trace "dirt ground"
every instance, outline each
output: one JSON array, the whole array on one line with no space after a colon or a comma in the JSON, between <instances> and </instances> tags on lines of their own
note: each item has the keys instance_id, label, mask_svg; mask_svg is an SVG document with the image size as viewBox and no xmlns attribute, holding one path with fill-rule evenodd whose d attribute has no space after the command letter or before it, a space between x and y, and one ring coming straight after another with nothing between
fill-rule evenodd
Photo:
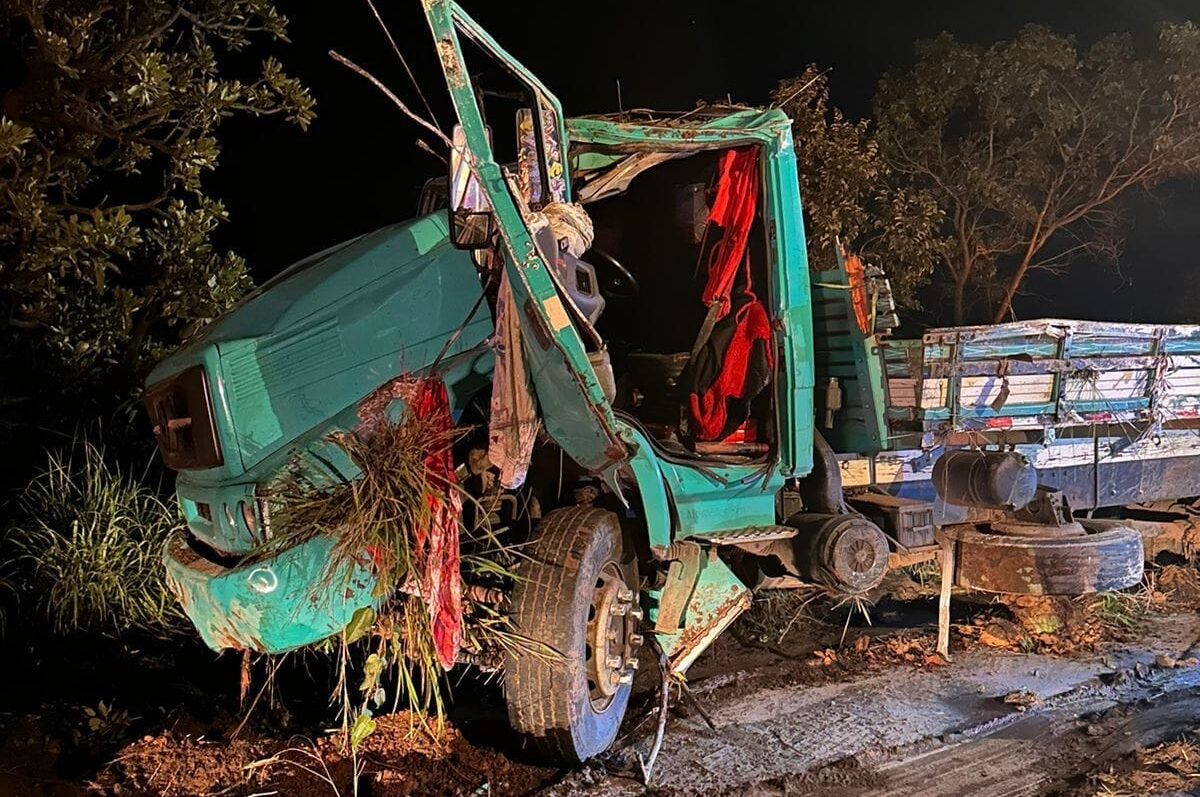
<instances>
[{"instance_id":1,"label":"dirt ground","mask_svg":"<svg viewBox=\"0 0 1200 797\"><path fill-rule=\"evenodd\" d=\"M91 792L101 794L189 797L193 795L274 793L310 797L353 793L355 772L359 781L359 791L378 797L421 797L451 794L529 794L552 779L554 771L513 762L498 752L469 743L454 727L436 741L418 727L418 720L403 712L381 717L375 730L351 756L332 738L259 738L229 742L200 740L168 733L145 738L124 748L114 762L101 773Z\"/></svg>"},{"instance_id":2,"label":"dirt ground","mask_svg":"<svg viewBox=\"0 0 1200 797\"><path fill-rule=\"evenodd\" d=\"M1193 731L1180 738L1137 750L1111 761L1106 769L1085 778L1066 795L1085 797L1098 794L1113 797L1133 797L1137 795L1195 793L1200 787L1200 742Z\"/></svg>"},{"instance_id":3,"label":"dirt ground","mask_svg":"<svg viewBox=\"0 0 1200 797\"><path fill-rule=\"evenodd\" d=\"M246 722L239 701L240 660L209 654L189 639L167 653L125 645L91 652L81 663L77 650L39 651L8 681L29 687L7 692L0 707L0 795L7 797L285 795L689 795L693 794L840 795L1058 795L1076 797L1190 793L1200 789L1200 668L1195 660L1200 633L1200 575L1190 567L1155 570L1150 588L1134 595L1065 602L955 600L952 661L934 653L936 606L928 586L898 575L865 615L842 606L797 612L799 601L776 597L760 604L691 669L689 694L674 693L664 743L647 788L639 764L654 740L657 677L652 667L643 667L623 734L612 753L571 772L528 764L507 728L495 683L456 680L448 730L435 742L408 713L387 715L354 755L347 754L326 725L332 722L327 675L313 662L294 663Z\"/></svg>"}]
</instances>

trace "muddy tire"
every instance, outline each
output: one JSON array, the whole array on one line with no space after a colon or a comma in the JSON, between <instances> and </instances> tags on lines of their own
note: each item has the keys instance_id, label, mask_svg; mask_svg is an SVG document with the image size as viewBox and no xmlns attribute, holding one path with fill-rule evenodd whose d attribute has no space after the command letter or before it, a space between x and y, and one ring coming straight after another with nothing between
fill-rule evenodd
<instances>
[{"instance_id":1,"label":"muddy tire","mask_svg":"<svg viewBox=\"0 0 1200 797\"><path fill-rule=\"evenodd\" d=\"M1081 536L1014 536L983 532L973 527L954 527L943 529L943 533L957 540L955 580L960 587L995 593L1039 595L1074 595L1124 589L1140 583L1144 570L1143 540L1139 532L1119 522L1085 520L1080 522L1089 533Z\"/></svg>"},{"instance_id":2,"label":"muddy tire","mask_svg":"<svg viewBox=\"0 0 1200 797\"><path fill-rule=\"evenodd\" d=\"M505 659L504 692L511 726L524 737L529 751L542 760L574 765L606 750L615 738L629 702L633 667L625 661L610 672L597 672L597 655L607 662L631 649L641 612L636 606L635 566L624 562L619 519L610 511L588 508L567 508L548 513L536 529L513 594L512 617L517 632L552 652L509 652ZM605 640L594 646L596 633L604 633ZM601 631L597 632L597 615L602 617Z\"/></svg>"}]
</instances>

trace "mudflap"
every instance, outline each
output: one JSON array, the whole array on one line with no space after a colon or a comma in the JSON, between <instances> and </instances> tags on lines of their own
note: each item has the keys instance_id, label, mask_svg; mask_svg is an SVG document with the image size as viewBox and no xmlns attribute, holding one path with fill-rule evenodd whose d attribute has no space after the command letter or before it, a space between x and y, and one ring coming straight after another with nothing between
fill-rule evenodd
<instances>
[{"instance_id":1,"label":"mudflap","mask_svg":"<svg viewBox=\"0 0 1200 797\"><path fill-rule=\"evenodd\" d=\"M699 655L744 611L751 605L751 592L717 555L715 547L702 548L694 543L684 543L690 550L678 560L671 563L665 588L651 593L653 604L651 617L655 622L655 636L668 658L671 674L682 676Z\"/></svg>"}]
</instances>

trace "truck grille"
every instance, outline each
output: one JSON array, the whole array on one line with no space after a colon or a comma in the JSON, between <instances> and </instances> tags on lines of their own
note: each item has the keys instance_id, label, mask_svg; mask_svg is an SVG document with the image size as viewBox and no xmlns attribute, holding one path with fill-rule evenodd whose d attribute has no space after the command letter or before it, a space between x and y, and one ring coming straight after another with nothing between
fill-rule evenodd
<instances>
[{"instance_id":1,"label":"truck grille","mask_svg":"<svg viewBox=\"0 0 1200 797\"><path fill-rule=\"evenodd\" d=\"M166 466L176 470L209 468L223 465L223 458L216 432L207 376L202 366L194 366L167 380L147 389L145 403L152 427Z\"/></svg>"}]
</instances>

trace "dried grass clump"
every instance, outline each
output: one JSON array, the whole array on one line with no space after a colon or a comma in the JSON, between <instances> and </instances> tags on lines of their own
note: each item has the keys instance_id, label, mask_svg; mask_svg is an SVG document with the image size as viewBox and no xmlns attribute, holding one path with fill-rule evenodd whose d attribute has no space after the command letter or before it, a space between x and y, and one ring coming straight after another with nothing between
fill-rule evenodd
<instances>
[{"instance_id":1,"label":"dried grass clump","mask_svg":"<svg viewBox=\"0 0 1200 797\"><path fill-rule=\"evenodd\" d=\"M414 531L429 528L432 522L431 499L446 499L452 486L440 483L426 468L425 459L430 450L452 446L454 434L440 431L436 422L407 410L397 422L377 425L368 435L361 432L337 432L329 438L342 449L361 474L358 479L332 485L313 483L301 468L291 468L269 488L274 536L252 555L263 559L322 534L332 534L336 541L327 570L328 578L340 571L341 566L358 561L367 553L373 558L381 588L390 592L411 575Z\"/></svg>"},{"instance_id":2,"label":"dried grass clump","mask_svg":"<svg viewBox=\"0 0 1200 797\"><path fill-rule=\"evenodd\" d=\"M802 636L811 636L816 630L822 632L828 628L813 609L816 603L827 614L844 608L848 611L842 627L838 647L844 645L850 624L857 613L870 626L872 603L866 595L847 595L816 584L797 588L765 591L756 597L751 606L733 627L735 634L744 641L769 645L782 644L791 632L800 631Z\"/></svg>"},{"instance_id":3,"label":"dried grass clump","mask_svg":"<svg viewBox=\"0 0 1200 797\"><path fill-rule=\"evenodd\" d=\"M824 594L816 587L803 588L780 590L766 590L756 595L750 607L732 627L734 635L746 642L770 645L782 644L792 631L803 628L806 634L811 634L814 627L821 627L811 605Z\"/></svg>"},{"instance_id":4,"label":"dried grass clump","mask_svg":"<svg viewBox=\"0 0 1200 797\"><path fill-rule=\"evenodd\" d=\"M387 674L394 681L392 700L435 715L440 728L444 707L438 686L443 670L436 653L428 605L417 593L421 575L414 570L418 534L426 533L435 521L433 508L437 501L448 501L456 487L431 472L425 462L430 453L454 445L455 434L443 430L437 419L420 416L407 408L398 420L364 425L355 431L334 433L329 439L341 448L360 473L357 479L331 485L314 483L303 469L295 466L269 487L273 536L251 556L265 559L324 533L335 539L323 580L312 586L315 593L331 588L328 580L353 571L353 566L369 557L377 580L376 597L383 599L378 609L361 608L343 631L340 645L341 667L339 686L349 730L351 714L369 717L370 707L382 705L381 692ZM366 653L360 666L364 676L357 690L359 698L352 698L347 673L359 656L351 654L351 646Z\"/></svg>"},{"instance_id":5,"label":"dried grass clump","mask_svg":"<svg viewBox=\"0 0 1200 797\"><path fill-rule=\"evenodd\" d=\"M464 585L460 659L489 668L497 666L504 651L516 648L530 650L534 643L514 633L505 611L505 597L513 579L511 568L519 552L491 522L492 515L457 485L427 468L428 458L453 446L463 430L448 430L435 418L422 417L407 408L398 420L362 424L358 429L331 437L361 473L357 479L339 484L316 484L297 466L270 487L274 537L252 555L261 559L322 534L333 534L335 542L325 576L333 579L369 555L378 583L379 609L361 609L340 636L341 673L337 689L344 709L346 739L354 747L374 728L371 712L390 704L392 711L405 705L433 718L421 726L436 736L444 730L443 668L438 658L428 602L421 594L424 563L416 561L422 548L417 535L426 533L438 520L435 507L460 501L477 510L463 513L459 520L460 574ZM348 671L361 671L361 680L350 680ZM480 519L470 527L462 521L467 516ZM313 589L329 589L328 580Z\"/></svg>"}]
</instances>

